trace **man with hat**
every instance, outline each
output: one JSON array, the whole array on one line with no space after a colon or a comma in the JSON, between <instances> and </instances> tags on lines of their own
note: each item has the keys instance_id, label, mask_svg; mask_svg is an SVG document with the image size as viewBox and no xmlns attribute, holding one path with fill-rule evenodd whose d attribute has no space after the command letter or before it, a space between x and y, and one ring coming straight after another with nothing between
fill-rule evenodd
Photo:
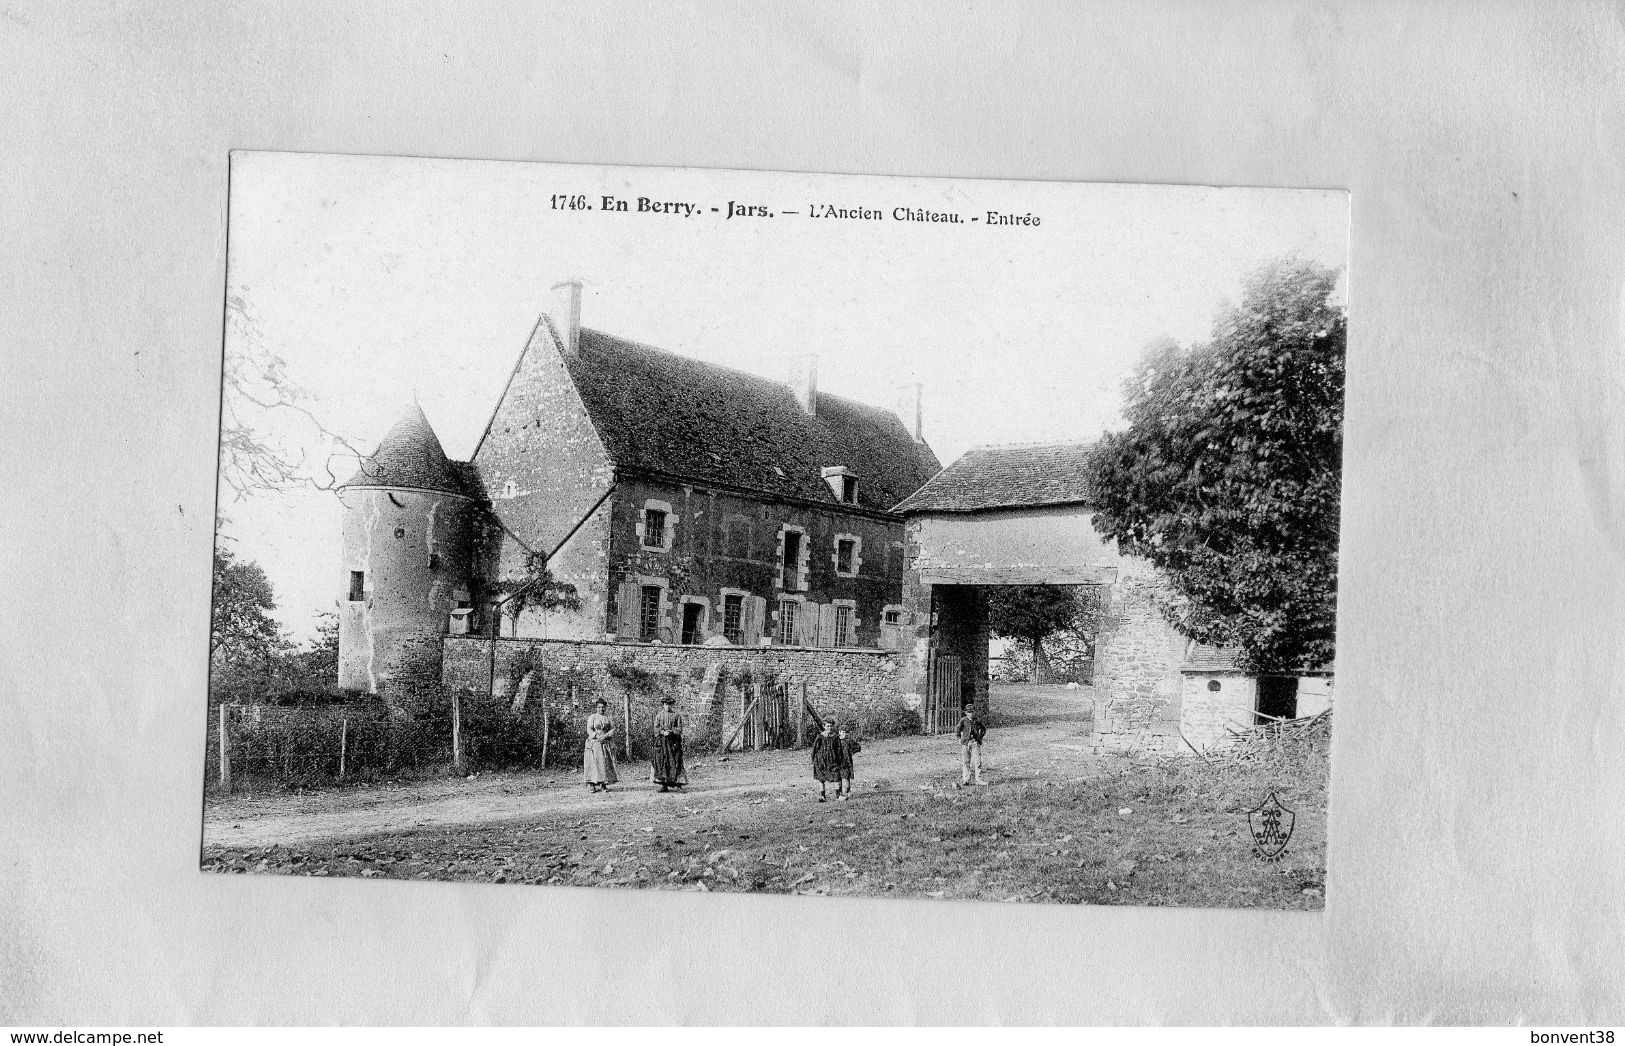
<instances>
[{"instance_id":1,"label":"man with hat","mask_svg":"<svg viewBox=\"0 0 1625 1046\"><path fill-rule=\"evenodd\" d=\"M963 704L963 716L955 732L962 747L962 780L958 787L984 784L981 774L981 749L986 730L984 725L976 715L974 700L966 699Z\"/></svg>"},{"instance_id":2,"label":"man with hat","mask_svg":"<svg viewBox=\"0 0 1625 1046\"><path fill-rule=\"evenodd\" d=\"M660 785L660 791L664 792L673 787L680 787L687 784L683 761L682 744L683 723L681 716L675 710L675 698L669 693L661 698L662 708L654 720L654 747L652 757L652 780Z\"/></svg>"}]
</instances>

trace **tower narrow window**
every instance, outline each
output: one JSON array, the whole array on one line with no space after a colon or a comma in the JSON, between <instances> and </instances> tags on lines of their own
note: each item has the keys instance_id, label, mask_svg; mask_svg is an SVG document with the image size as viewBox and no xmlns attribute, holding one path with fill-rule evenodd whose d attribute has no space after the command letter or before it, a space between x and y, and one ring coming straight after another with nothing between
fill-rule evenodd
<instances>
[{"instance_id":1,"label":"tower narrow window","mask_svg":"<svg viewBox=\"0 0 1625 1046\"><path fill-rule=\"evenodd\" d=\"M364 597L365 576L363 571L351 571L348 599L352 602L362 601Z\"/></svg>"}]
</instances>

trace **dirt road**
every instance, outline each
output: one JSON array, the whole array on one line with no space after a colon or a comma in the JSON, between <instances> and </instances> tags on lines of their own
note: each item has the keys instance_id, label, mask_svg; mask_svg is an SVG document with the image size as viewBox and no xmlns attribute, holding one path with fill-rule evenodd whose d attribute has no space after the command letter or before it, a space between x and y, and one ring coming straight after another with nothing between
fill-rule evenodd
<instances>
[{"instance_id":1,"label":"dirt road","mask_svg":"<svg viewBox=\"0 0 1625 1046\"><path fill-rule=\"evenodd\" d=\"M650 783L648 762L634 762L620 766L621 783L607 794L592 794L582 785L579 771L485 773L471 779L458 778L333 790L293 795L245 795L210 799L205 808L204 848L248 848L293 844L403 830L487 825L573 817L634 815L650 804L676 805L706 800L709 806L743 797L811 801L816 794L806 750L704 756L688 762L690 785L679 794L662 794ZM1091 689L1014 685L997 687L984 757L988 781L1008 784L1037 777L1076 781L1098 775L1104 767L1121 762L1088 754ZM949 787L958 777L959 750L953 737L910 736L868 741L858 757L858 793Z\"/></svg>"}]
</instances>

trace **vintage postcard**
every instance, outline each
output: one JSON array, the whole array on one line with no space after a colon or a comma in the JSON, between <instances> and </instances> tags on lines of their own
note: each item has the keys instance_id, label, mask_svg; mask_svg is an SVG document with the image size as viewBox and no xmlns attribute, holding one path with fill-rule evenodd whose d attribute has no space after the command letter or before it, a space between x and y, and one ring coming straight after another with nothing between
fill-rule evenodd
<instances>
[{"instance_id":1,"label":"vintage postcard","mask_svg":"<svg viewBox=\"0 0 1625 1046\"><path fill-rule=\"evenodd\" d=\"M1320 909L1325 901L1327 792L1334 692L1348 263L1348 197L1341 191L918 179L245 152L231 158L218 510L202 853L206 871L710 891L1132 905Z\"/></svg>"}]
</instances>

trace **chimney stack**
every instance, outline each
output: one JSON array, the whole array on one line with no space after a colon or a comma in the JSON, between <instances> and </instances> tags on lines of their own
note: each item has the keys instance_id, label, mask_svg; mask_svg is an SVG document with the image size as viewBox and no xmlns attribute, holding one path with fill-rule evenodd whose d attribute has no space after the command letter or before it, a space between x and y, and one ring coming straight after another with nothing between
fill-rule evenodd
<instances>
[{"instance_id":1,"label":"chimney stack","mask_svg":"<svg viewBox=\"0 0 1625 1046\"><path fill-rule=\"evenodd\" d=\"M818 355L809 353L791 357L791 372L788 384L804 412L810 415L817 415L817 375Z\"/></svg>"},{"instance_id":2,"label":"chimney stack","mask_svg":"<svg viewBox=\"0 0 1625 1046\"><path fill-rule=\"evenodd\" d=\"M570 356L577 352L579 346L582 282L576 278L556 283L552 288L553 296L552 308L549 314L551 321L563 344L565 353Z\"/></svg>"},{"instance_id":3,"label":"chimney stack","mask_svg":"<svg viewBox=\"0 0 1625 1046\"><path fill-rule=\"evenodd\" d=\"M904 384L898 388L896 412L916 442L923 442L922 393L924 385L916 382Z\"/></svg>"}]
</instances>

